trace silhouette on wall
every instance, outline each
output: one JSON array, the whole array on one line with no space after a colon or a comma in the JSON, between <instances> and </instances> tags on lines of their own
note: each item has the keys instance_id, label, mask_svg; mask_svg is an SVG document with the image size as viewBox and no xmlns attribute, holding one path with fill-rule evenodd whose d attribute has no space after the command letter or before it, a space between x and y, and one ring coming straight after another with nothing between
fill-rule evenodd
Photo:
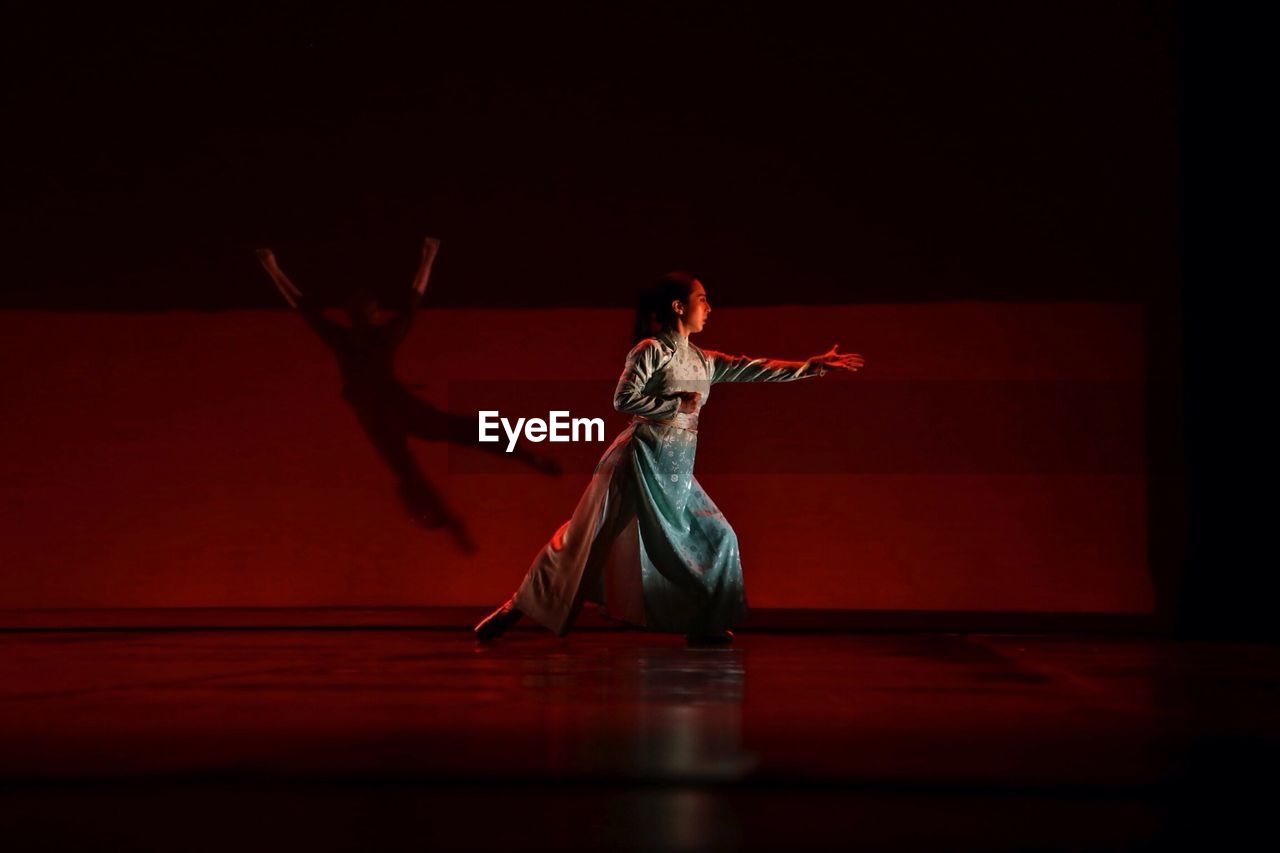
<instances>
[{"instance_id":1,"label":"silhouette on wall","mask_svg":"<svg viewBox=\"0 0 1280 853\"><path fill-rule=\"evenodd\" d=\"M418 396L394 375L394 355L411 330L414 314L421 301L439 245L435 238L427 238L423 243L422 259L406 306L386 322L376 323L379 307L375 293L362 288L352 292L345 305L350 325L344 325L324 316L320 306L305 297L283 272L270 248L258 249L257 256L282 296L303 318L335 356L343 379L343 397L353 409L368 438L397 479L400 498L412 518L426 529L446 529L464 552L477 550L463 519L454 512L438 489L428 480L409 447L410 436L428 441L447 441L509 456L546 474L560 474L560 467L554 459L533 452L526 444L519 444L508 454L501 443L478 443L475 417L444 411Z\"/></svg>"}]
</instances>

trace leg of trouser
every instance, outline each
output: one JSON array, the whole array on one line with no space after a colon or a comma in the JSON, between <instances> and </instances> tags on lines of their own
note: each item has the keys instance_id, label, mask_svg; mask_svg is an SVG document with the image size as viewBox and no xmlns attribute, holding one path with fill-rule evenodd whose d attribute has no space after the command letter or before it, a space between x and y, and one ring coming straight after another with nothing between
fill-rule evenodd
<instances>
[{"instance_id":1,"label":"leg of trouser","mask_svg":"<svg viewBox=\"0 0 1280 853\"><path fill-rule=\"evenodd\" d=\"M611 484L608 500L610 506L615 507L606 523L601 529L592 543L583 576L571 606L569 619L570 625L576 619L589 594L599 593L602 581L601 574L609 553L616 539L629 524L635 514L634 493L625 469Z\"/></svg>"}]
</instances>

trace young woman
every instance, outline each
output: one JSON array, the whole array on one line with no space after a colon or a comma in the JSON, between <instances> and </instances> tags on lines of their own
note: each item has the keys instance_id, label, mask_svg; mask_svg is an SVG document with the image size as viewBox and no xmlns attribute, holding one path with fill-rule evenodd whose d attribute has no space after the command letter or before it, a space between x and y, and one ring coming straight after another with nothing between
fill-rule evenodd
<instances>
[{"instance_id":1,"label":"young woman","mask_svg":"<svg viewBox=\"0 0 1280 853\"><path fill-rule=\"evenodd\" d=\"M474 628L478 640L486 641L500 635L524 614L563 637L585 601L598 602L609 617L654 630L683 633L692 641L731 642L731 628L748 614L736 534L693 475L699 413L713 385L720 382L788 381L824 375L827 370L856 371L865 363L860 355L836 353L838 347L802 362L732 356L690 344L689 336L702 330L712 310L702 283L688 273L668 273L642 299L637 311L636 344L629 353L613 399L615 408L634 417L602 457L571 519L559 528L535 559L514 596Z\"/></svg>"}]
</instances>

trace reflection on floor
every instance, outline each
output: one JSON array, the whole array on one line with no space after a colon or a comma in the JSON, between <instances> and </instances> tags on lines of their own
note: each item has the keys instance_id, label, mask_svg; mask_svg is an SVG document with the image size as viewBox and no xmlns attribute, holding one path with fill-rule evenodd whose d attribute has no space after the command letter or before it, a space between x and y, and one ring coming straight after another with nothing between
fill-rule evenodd
<instances>
[{"instance_id":1,"label":"reflection on floor","mask_svg":"<svg viewBox=\"0 0 1280 853\"><path fill-rule=\"evenodd\" d=\"M0 635L0 835L24 848L271 849L466 848L647 849L1152 849L1201 844L1219 849L1272 830L1263 814L1275 802L1280 714L1280 649L1254 644L1190 643L1139 637L924 634L741 634L732 647L687 647L679 637L620 631L578 631L561 640L541 631L516 631L486 647L454 630L17 631Z\"/></svg>"}]
</instances>

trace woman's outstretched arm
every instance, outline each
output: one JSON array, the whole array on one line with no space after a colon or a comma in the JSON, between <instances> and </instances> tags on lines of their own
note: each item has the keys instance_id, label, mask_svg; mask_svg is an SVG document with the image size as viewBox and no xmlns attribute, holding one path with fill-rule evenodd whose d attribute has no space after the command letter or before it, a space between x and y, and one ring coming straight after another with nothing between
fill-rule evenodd
<instances>
[{"instance_id":1,"label":"woman's outstretched arm","mask_svg":"<svg viewBox=\"0 0 1280 853\"><path fill-rule=\"evenodd\" d=\"M326 342L330 341L331 336L342 333L340 325L323 316L319 308L304 297L302 293L291 281L280 267L271 248L260 248L256 253L262 265L283 297L293 308L297 309L303 318Z\"/></svg>"},{"instance_id":2,"label":"woman's outstretched arm","mask_svg":"<svg viewBox=\"0 0 1280 853\"><path fill-rule=\"evenodd\" d=\"M426 237L422 247L422 259L414 279L410 295L405 310L386 323L389 340L397 344L405 338L410 330L415 313L424 295L434 261L441 242L435 237Z\"/></svg>"},{"instance_id":3,"label":"woman's outstretched arm","mask_svg":"<svg viewBox=\"0 0 1280 853\"><path fill-rule=\"evenodd\" d=\"M710 362L711 383L728 382L790 381L825 375L828 370L857 371L864 363L862 356L855 354L837 354L838 345L827 353L801 361L792 361L744 356L734 356L712 350L703 350Z\"/></svg>"},{"instance_id":4,"label":"woman's outstretched arm","mask_svg":"<svg viewBox=\"0 0 1280 853\"><path fill-rule=\"evenodd\" d=\"M681 399L677 396L658 396L645 393L645 387L666 356L657 340L647 338L639 343L627 354L625 366L617 385L614 398L614 406L617 411L659 420L671 418L681 409Z\"/></svg>"},{"instance_id":5,"label":"woman's outstretched arm","mask_svg":"<svg viewBox=\"0 0 1280 853\"><path fill-rule=\"evenodd\" d=\"M273 251L269 248L259 248L256 252L257 257L279 292L290 305L295 309L299 308L302 302L302 293L289 279L279 265Z\"/></svg>"},{"instance_id":6,"label":"woman's outstretched arm","mask_svg":"<svg viewBox=\"0 0 1280 853\"><path fill-rule=\"evenodd\" d=\"M411 299L409 310L415 310L424 294L434 261L441 242L435 237L426 237L422 247L422 257L420 265L413 282Z\"/></svg>"}]
</instances>

